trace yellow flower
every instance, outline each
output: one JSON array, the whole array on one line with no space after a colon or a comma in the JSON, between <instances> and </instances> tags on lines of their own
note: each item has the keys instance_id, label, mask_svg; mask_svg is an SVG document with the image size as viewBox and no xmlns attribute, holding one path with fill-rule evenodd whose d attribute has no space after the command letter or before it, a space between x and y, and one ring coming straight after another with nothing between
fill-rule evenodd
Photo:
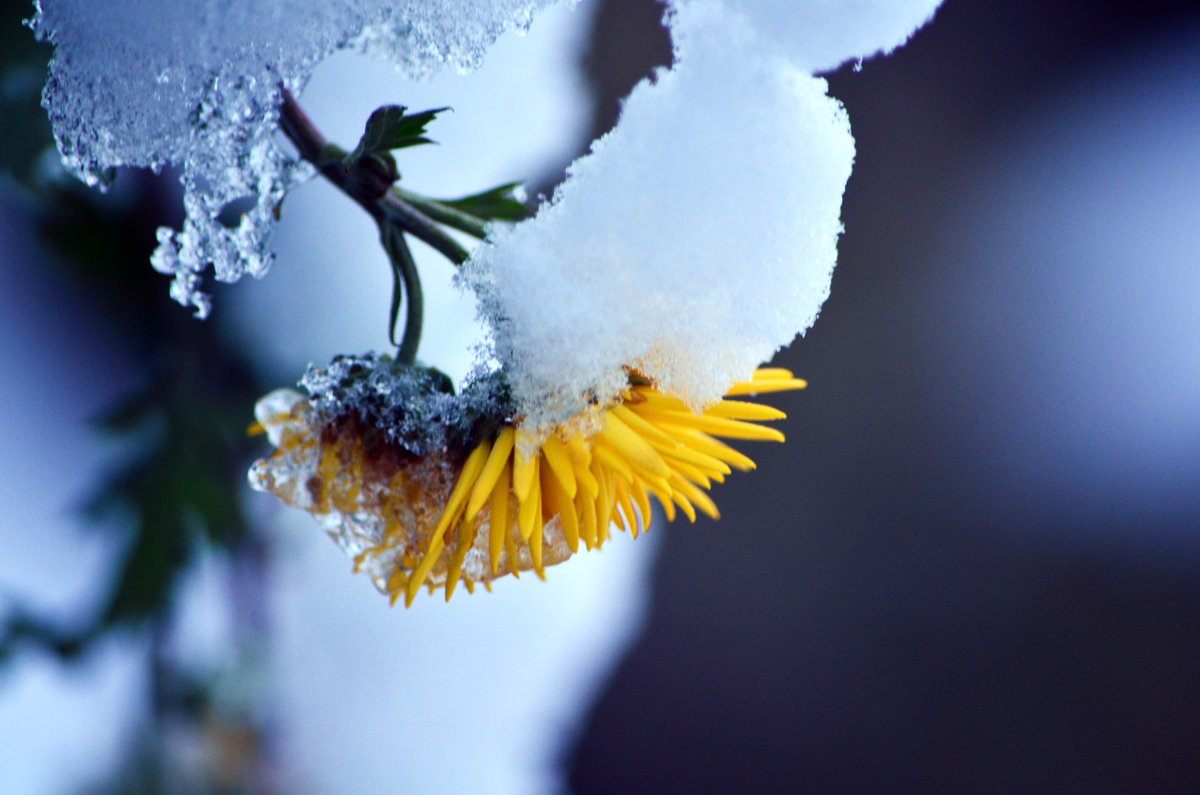
<instances>
[{"instance_id":1,"label":"yellow flower","mask_svg":"<svg viewBox=\"0 0 1200 795\"><path fill-rule=\"evenodd\" d=\"M536 436L522 428L518 417L472 417L471 427L487 429L462 444L449 443L418 454L391 440L361 417L349 412L322 422L309 401L290 389L271 393L256 407L260 423L278 449L270 459L257 462L250 472L251 484L313 514L385 593L409 606L422 586L444 589L448 601L460 580L469 591L500 576L532 570L544 579L544 570L584 548L600 549L614 524L635 536L649 527L651 497L659 502L669 521L680 511L694 522L698 510L716 519L719 513L707 491L734 469L754 469L753 461L719 439L784 441L781 432L755 423L785 418L782 411L757 403L725 398L698 414L634 373L619 399ZM806 383L780 368L762 368L729 390L727 398L803 388Z\"/></svg>"}]
</instances>

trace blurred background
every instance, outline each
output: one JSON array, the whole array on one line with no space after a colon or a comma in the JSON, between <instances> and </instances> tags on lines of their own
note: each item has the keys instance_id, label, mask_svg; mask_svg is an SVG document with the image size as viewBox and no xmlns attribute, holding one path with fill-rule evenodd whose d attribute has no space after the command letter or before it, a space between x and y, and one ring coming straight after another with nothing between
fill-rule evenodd
<instances>
[{"instance_id":1,"label":"blurred background","mask_svg":"<svg viewBox=\"0 0 1200 795\"><path fill-rule=\"evenodd\" d=\"M0 553L0 765L14 791L336 791L813 792L1200 792L1200 49L1200 3L1173 0L947 1L933 22L897 53L830 74L830 92L846 104L857 143L832 294L813 330L776 359L811 381L807 392L781 397L789 443L753 450L759 470L718 487L722 521L656 526L651 537L554 569L546 586L524 580L487 597L389 612L307 517L287 518L244 488L243 469L262 447L242 436L254 397L335 353L382 347L384 310L361 302L387 292L388 276L367 220L327 187L314 183L289 198L277 241L279 260L266 280L216 290L216 317L201 324L166 299L166 280L146 266L155 226L180 222L173 179L126 173L104 197L55 178L37 98L48 54L17 25L28 4L6 1L0 35L0 161L12 176L0 190L0 356L4 362ZM409 87L393 76L369 91L348 55L322 67L305 93L306 106L333 138L351 142L374 104L455 105L433 162L400 164L406 180L440 180L430 191L455 194L526 176L531 194L548 193L568 162L615 122L620 96L671 53L652 0L595 0L536 20L527 38L502 42L478 75ZM444 306L421 354L457 375L473 334L443 275L426 276ZM515 640L496 636L497 612L523 624ZM494 659L518 661L505 679L479 669ZM479 780L480 773L518 767L514 759L536 761L509 777ZM502 135L487 128L499 110L519 120Z\"/></svg>"}]
</instances>

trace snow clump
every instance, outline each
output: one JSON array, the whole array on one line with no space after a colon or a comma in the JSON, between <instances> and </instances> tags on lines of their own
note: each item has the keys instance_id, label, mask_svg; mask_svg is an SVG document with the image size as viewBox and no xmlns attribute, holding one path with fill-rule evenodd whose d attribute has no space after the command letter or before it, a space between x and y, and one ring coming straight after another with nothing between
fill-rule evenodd
<instances>
[{"instance_id":1,"label":"snow clump","mask_svg":"<svg viewBox=\"0 0 1200 795\"><path fill-rule=\"evenodd\" d=\"M493 356L507 373L516 405L530 427L547 427L582 412L589 402L610 403L627 384L629 367L698 410L715 402L734 383L810 327L829 292L840 224L841 197L853 163L854 145L845 111L812 71L895 47L932 14L935 1L807 0L676 0L667 18L677 54L673 67L638 85L625 102L618 125L570 168L568 178L533 219L494 235L465 268L461 280L475 291L493 338Z\"/></svg>"}]
</instances>

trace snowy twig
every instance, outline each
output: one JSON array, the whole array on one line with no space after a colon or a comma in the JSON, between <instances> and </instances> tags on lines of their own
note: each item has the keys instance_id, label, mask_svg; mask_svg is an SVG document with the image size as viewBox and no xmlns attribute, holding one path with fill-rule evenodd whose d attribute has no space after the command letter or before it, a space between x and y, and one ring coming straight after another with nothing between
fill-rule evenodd
<instances>
[{"instance_id":1,"label":"snowy twig","mask_svg":"<svg viewBox=\"0 0 1200 795\"><path fill-rule=\"evenodd\" d=\"M402 283L407 305L404 333L397 356L399 361L410 363L414 361L421 333L423 304L420 283L404 233L411 234L428 244L456 265L464 263L470 256L468 251L437 224L441 222L474 234L481 232L482 224L474 219L412 193L393 188L392 183L397 179L393 162L369 156L350 158L345 150L327 140L287 89L281 88L280 128L297 149L301 158L313 164L324 177L362 207L377 223L397 281L397 289ZM398 312L400 294L397 290L392 303L389 332L394 328ZM422 211L434 208L433 218Z\"/></svg>"}]
</instances>

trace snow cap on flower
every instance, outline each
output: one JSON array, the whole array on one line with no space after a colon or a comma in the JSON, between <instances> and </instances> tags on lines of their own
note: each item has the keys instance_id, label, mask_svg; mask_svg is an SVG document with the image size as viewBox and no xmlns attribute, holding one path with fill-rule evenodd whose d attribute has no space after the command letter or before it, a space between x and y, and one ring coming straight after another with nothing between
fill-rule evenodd
<instances>
[{"instance_id":1,"label":"snow cap on flower","mask_svg":"<svg viewBox=\"0 0 1200 795\"><path fill-rule=\"evenodd\" d=\"M827 95L825 82L802 71L771 50L746 17L717 3L684 4L669 18L677 46L677 64L636 87L626 101L618 125L570 168L568 179L534 219L497 233L465 269L464 280L475 289L518 407L531 425L548 425L580 412L588 400L606 403L623 387L630 367L695 409L709 404L811 325L828 293L836 254L841 199L855 151L842 105Z\"/></svg>"}]
</instances>

